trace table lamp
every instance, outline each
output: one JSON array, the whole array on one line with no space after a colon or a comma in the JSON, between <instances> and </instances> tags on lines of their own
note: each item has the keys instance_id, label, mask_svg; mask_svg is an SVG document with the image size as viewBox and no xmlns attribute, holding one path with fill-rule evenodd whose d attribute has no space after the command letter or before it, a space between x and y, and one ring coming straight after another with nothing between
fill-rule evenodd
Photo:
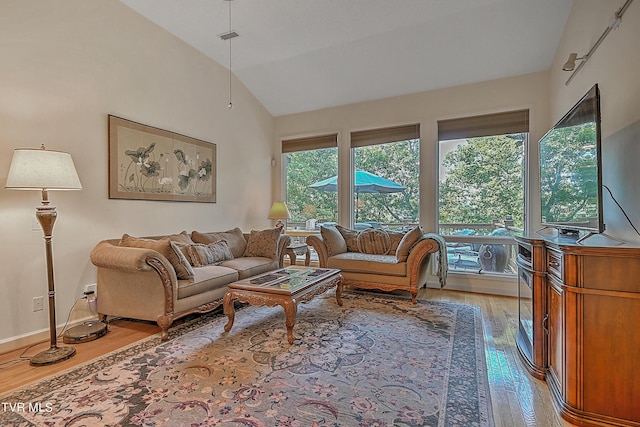
<instances>
[{"instance_id":1,"label":"table lamp","mask_svg":"<svg viewBox=\"0 0 640 427\"><path fill-rule=\"evenodd\" d=\"M20 190L40 190L42 195L41 206L36 207L36 216L44 232L48 286L48 297L50 340L50 348L35 355L30 358L30 364L35 366L50 365L67 359L73 356L76 350L72 347L57 347L57 340L55 309L55 299L54 276L52 249L52 233L57 214L55 207L49 204L48 190L78 190L82 188L72 159L70 154L58 151L47 150L43 144L40 149L31 149L23 148L15 149L8 175L5 188Z\"/></svg>"},{"instance_id":2,"label":"table lamp","mask_svg":"<svg viewBox=\"0 0 640 427\"><path fill-rule=\"evenodd\" d=\"M277 220L276 227L284 227L284 223L280 220L284 219L288 219L292 217L291 216L286 205L284 201L275 201L272 206L267 219L273 219Z\"/></svg>"}]
</instances>

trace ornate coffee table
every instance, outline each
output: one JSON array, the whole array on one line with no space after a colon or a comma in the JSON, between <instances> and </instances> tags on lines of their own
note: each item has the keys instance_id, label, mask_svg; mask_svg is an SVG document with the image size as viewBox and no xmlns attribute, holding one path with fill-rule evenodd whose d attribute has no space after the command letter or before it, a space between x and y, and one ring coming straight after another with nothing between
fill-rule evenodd
<instances>
[{"instance_id":1,"label":"ornate coffee table","mask_svg":"<svg viewBox=\"0 0 640 427\"><path fill-rule=\"evenodd\" d=\"M224 314L228 316L228 321L224 328L227 333L232 328L235 316L234 301L249 303L252 306L267 306L272 307L279 305L283 307L286 317L285 322L289 344L293 344L293 333L298 303L308 303L315 296L322 294L332 287L337 286L336 293L337 305L342 306L341 294L343 289L341 273L339 269L316 268L297 266L292 266L235 282L228 285L229 291L225 294L223 306Z\"/></svg>"}]
</instances>

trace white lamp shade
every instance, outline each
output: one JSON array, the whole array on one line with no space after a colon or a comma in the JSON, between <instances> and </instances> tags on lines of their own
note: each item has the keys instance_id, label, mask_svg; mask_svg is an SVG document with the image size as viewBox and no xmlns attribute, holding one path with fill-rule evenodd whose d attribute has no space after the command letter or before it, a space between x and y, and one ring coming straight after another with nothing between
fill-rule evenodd
<instances>
[{"instance_id":1,"label":"white lamp shade","mask_svg":"<svg viewBox=\"0 0 640 427\"><path fill-rule=\"evenodd\" d=\"M279 202L274 202L269 213L268 219L288 219L291 217L287 207L285 203L281 201L277 201Z\"/></svg>"},{"instance_id":2,"label":"white lamp shade","mask_svg":"<svg viewBox=\"0 0 640 427\"><path fill-rule=\"evenodd\" d=\"M39 149L29 149L21 148L15 149L5 187L9 189L38 190L80 190L82 187L70 154L58 151L48 150L43 147Z\"/></svg>"}]
</instances>

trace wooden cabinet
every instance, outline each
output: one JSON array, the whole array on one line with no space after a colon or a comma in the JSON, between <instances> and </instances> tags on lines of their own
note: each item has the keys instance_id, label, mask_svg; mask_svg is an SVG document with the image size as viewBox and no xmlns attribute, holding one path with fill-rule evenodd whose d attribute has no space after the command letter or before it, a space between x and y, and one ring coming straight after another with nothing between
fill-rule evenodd
<instances>
[{"instance_id":1,"label":"wooden cabinet","mask_svg":"<svg viewBox=\"0 0 640 427\"><path fill-rule=\"evenodd\" d=\"M532 353L527 353L519 331L516 343L530 372L539 378L538 368L544 372L556 408L564 419L581 426L640 426L640 332L636 328L640 314L640 248L616 244L589 245L589 239L583 244L577 244L573 239L561 237L544 238L523 236L516 239L524 252L540 243L544 249L532 252L531 266L540 261L536 256L541 256L543 263L541 279L545 296L537 298L534 291L533 306L534 322L544 333L533 334ZM536 357L535 348L545 348L546 357ZM528 264L517 259L519 268L526 270Z\"/></svg>"},{"instance_id":2,"label":"wooden cabinet","mask_svg":"<svg viewBox=\"0 0 640 427\"><path fill-rule=\"evenodd\" d=\"M565 350L563 328L564 323L563 294L563 287L553 282L555 281L550 279L548 289L548 311L546 317L546 336L548 352L547 381L554 382L555 389L562 393L564 389L564 348Z\"/></svg>"},{"instance_id":3,"label":"wooden cabinet","mask_svg":"<svg viewBox=\"0 0 640 427\"><path fill-rule=\"evenodd\" d=\"M545 277L545 245L542 239L523 238L515 237L518 244L518 252L516 262L518 266L518 329L516 335L517 349L529 372L538 379L545 379L547 360L546 342L544 326L546 313L546 301L547 295Z\"/></svg>"}]
</instances>

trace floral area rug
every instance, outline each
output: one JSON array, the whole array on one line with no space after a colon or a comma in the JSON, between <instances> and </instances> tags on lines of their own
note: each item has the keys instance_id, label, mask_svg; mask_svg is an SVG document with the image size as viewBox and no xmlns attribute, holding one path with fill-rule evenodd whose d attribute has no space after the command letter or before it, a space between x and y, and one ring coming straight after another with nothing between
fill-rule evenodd
<instances>
[{"instance_id":1,"label":"floral area rug","mask_svg":"<svg viewBox=\"0 0 640 427\"><path fill-rule=\"evenodd\" d=\"M106 356L93 363L2 397L2 402L23 403L23 410L0 410L0 426L278 426L284 427L437 426L493 426L485 359L481 315L478 307L451 303L420 301L415 306L407 300L369 294L343 292L344 307L338 307L332 291L298 307L293 345L288 345L283 310L279 307L244 307L237 311L233 328L226 334L223 329L227 319L221 314L202 316L196 323L173 332L169 341L159 344L152 340Z\"/></svg>"}]
</instances>

